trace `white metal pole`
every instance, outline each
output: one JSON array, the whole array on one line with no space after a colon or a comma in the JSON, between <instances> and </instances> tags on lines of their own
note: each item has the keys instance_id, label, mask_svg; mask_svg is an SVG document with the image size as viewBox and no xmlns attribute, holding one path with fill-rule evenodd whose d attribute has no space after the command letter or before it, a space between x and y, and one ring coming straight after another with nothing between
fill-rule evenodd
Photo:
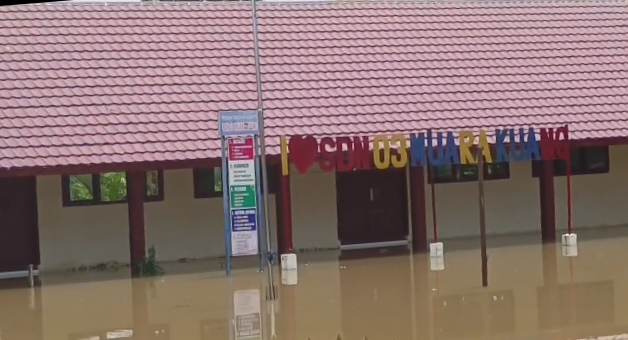
<instances>
[{"instance_id":1,"label":"white metal pole","mask_svg":"<svg viewBox=\"0 0 628 340\"><path fill-rule=\"evenodd\" d=\"M260 149L260 153L262 172L263 198L264 223L266 236L266 242L267 252L270 258L272 251L270 217L268 199L268 193L270 188L268 186L268 171L266 157L265 132L264 119L263 96L261 73L261 67L259 45L258 31L257 0L251 0L254 49L258 106ZM274 282L273 268L269 258L267 264L268 268L267 273L269 286L268 299L272 300L276 300L276 294Z\"/></svg>"}]
</instances>

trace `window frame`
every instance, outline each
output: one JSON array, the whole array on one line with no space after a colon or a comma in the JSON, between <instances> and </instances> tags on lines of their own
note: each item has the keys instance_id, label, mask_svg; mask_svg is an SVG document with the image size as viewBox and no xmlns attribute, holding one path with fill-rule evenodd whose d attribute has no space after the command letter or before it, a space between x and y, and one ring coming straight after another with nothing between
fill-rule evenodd
<instances>
[{"instance_id":1,"label":"window frame","mask_svg":"<svg viewBox=\"0 0 628 340\"><path fill-rule=\"evenodd\" d=\"M477 182L479 178L476 176L475 178L467 179L456 179L455 172L463 172L463 167L473 167L477 168L478 164L449 164L440 166L449 166L451 174L449 179L440 179L436 177L432 178L432 173L437 166L429 166L427 173L427 183L431 185L434 178L434 184L445 184L464 183ZM497 162L489 163L483 162L483 168L484 180L488 181L505 180L510 179L511 175L510 170L510 162ZM489 174L489 166L499 165L505 165L505 171L494 174ZM476 171L476 175L480 173Z\"/></svg>"},{"instance_id":2,"label":"window frame","mask_svg":"<svg viewBox=\"0 0 628 340\"><path fill-rule=\"evenodd\" d=\"M194 198L196 199L219 198L223 197L223 191L218 192L214 189L208 194L203 193L200 189L199 184L201 174L200 171L212 169L211 170L215 171L216 168L221 169L221 166L216 166L212 167L193 168L193 186ZM211 181L213 187L215 188L215 173L216 172L212 172Z\"/></svg>"},{"instance_id":3,"label":"window frame","mask_svg":"<svg viewBox=\"0 0 628 340\"><path fill-rule=\"evenodd\" d=\"M571 146L571 153L572 160L571 165L571 171L570 175L575 176L586 175L605 174L610 172L610 150L609 146ZM593 149L595 148L602 148L603 156L605 161L603 167L599 169L591 169L587 165L587 150ZM567 168L566 164L561 164L565 160L561 159L553 159L554 177L563 177L567 176ZM532 178L538 178L542 172L542 160L532 160ZM578 156L580 162L573 162L574 151ZM565 169L563 174L559 169Z\"/></svg>"},{"instance_id":4,"label":"window frame","mask_svg":"<svg viewBox=\"0 0 628 340\"><path fill-rule=\"evenodd\" d=\"M201 170L216 169L221 169L223 166L215 166L211 167L205 167L193 168L193 185L194 199L223 198L223 192L217 192L214 190L209 194L202 193L199 187L199 177L201 176L200 172ZM276 194L278 186L277 176L278 172L278 168L269 164L268 167L269 171L268 176L268 182L270 189L269 194ZM212 184L216 185L215 184L215 180L213 174L216 174L212 173ZM261 184L262 190L263 194L263 184ZM260 166L261 174L263 171Z\"/></svg>"},{"instance_id":5,"label":"window frame","mask_svg":"<svg viewBox=\"0 0 628 340\"><path fill-rule=\"evenodd\" d=\"M63 207L89 206L119 204L128 203L128 198L117 201L102 201L101 196L101 191L100 178L102 174L119 172L121 171L110 171L112 172L92 173L85 173L69 175L65 174L61 175L62 197L62 203ZM144 172L144 202L158 202L164 200L164 179L163 170L149 170ZM76 176L79 175L91 175L93 199L89 200L73 201L71 199L70 180L70 176ZM153 171L157 171L158 175L158 182L159 190L158 195L149 196L147 192L148 186L147 187L148 173ZM122 171L127 177L129 172Z\"/></svg>"}]
</instances>

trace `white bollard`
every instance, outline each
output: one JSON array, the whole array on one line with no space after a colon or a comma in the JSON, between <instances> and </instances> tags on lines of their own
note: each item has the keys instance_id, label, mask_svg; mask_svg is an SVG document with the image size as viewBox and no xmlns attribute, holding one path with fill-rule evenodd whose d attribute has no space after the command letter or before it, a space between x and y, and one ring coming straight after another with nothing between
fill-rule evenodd
<instances>
[{"instance_id":1,"label":"white bollard","mask_svg":"<svg viewBox=\"0 0 628 340\"><path fill-rule=\"evenodd\" d=\"M28 277L29 287L34 287L35 283L34 276L34 267L31 263L28 268Z\"/></svg>"},{"instance_id":2,"label":"white bollard","mask_svg":"<svg viewBox=\"0 0 628 340\"><path fill-rule=\"evenodd\" d=\"M282 270L281 273L281 280L283 285L297 285L298 281L298 271L296 270Z\"/></svg>"},{"instance_id":3,"label":"white bollard","mask_svg":"<svg viewBox=\"0 0 628 340\"><path fill-rule=\"evenodd\" d=\"M441 257L430 257L430 270L433 271L442 271L445 269L444 256L439 256Z\"/></svg>"},{"instance_id":4,"label":"white bollard","mask_svg":"<svg viewBox=\"0 0 628 340\"><path fill-rule=\"evenodd\" d=\"M297 255L293 253L288 253L290 254L282 254L281 257L281 267L282 271L285 270L297 270L298 266L297 261Z\"/></svg>"},{"instance_id":5,"label":"white bollard","mask_svg":"<svg viewBox=\"0 0 628 340\"><path fill-rule=\"evenodd\" d=\"M578 255L578 250L577 246L562 246L562 255L566 257L577 257Z\"/></svg>"},{"instance_id":6,"label":"white bollard","mask_svg":"<svg viewBox=\"0 0 628 340\"><path fill-rule=\"evenodd\" d=\"M577 234L576 234L570 233L572 234L563 234L562 237L562 246L573 246L577 247Z\"/></svg>"},{"instance_id":7,"label":"white bollard","mask_svg":"<svg viewBox=\"0 0 628 340\"><path fill-rule=\"evenodd\" d=\"M436 242L434 243L430 243L430 257L443 257L444 255L444 247L442 242Z\"/></svg>"}]
</instances>

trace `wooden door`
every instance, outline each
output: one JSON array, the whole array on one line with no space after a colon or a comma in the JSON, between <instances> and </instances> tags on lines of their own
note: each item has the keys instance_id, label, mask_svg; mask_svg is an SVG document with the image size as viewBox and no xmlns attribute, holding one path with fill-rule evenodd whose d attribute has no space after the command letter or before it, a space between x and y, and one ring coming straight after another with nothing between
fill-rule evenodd
<instances>
[{"instance_id":1,"label":"wooden door","mask_svg":"<svg viewBox=\"0 0 628 340\"><path fill-rule=\"evenodd\" d=\"M355 171L351 172L337 173L336 177L337 193L338 234L341 244L355 244L366 243L371 237L369 227L369 216L365 213L368 208L369 202L369 188L366 184L369 179L369 171Z\"/></svg>"},{"instance_id":2,"label":"wooden door","mask_svg":"<svg viewBox=\"0 0 628 340\"><path fill-rule=\"evenodd\" d=\"M0 271L15 271L28 269L28 264L40 265L37 204L36 183L36 177L18 177L16 178L0 178Z\"/></svg>"},{"instance_id":3,"label":"wooden door","mask_svg":"<svg viewBox=\"0 0 628 340\"><path fill-rule=\"evenodd\" d=\"M369 190L369 205L368 209L369 213L370 233L374 242L398 241L404 239L408 233L407 201L406 186L405 169L391 169L384 171L370 171Z\"/></svg>"},{"instance_id":4,"label":"wooden door","mask_svg":"<svg viewBox=\"0 0 628 340\"><path fill-rule=\"evenodd\" d=\"M5 340L43 340L43 326L42 293L40 287L35 287L34 289L24 288L27 286L26 279L22 278L20 279L6 279L0 280L0 300L3 304L0 308L0 339Z\"/></svg>"},{"instance_id":5,"label":"wooden door","mask_svg":"<svg viewBox=\"0 0 628 340\"><path fill-rule=\"evenodd\" d=\"M342 339L357 340L367 339L378 340L412 339L412 324L418 320L412 320L412 313L411 270L408 255L372 258L368 260L341 260L340 264L346 268L340 271L341 308L343 335Z\"/></svg>"},{"instance_id":6,"label":"wooden door","mask_svg":"<svg viewBox=\"0 0 628 340\"><path fill-rule=\"evenodd\" d=\"M407 234L407 209L405 173L403 169L390 170L365 170L342 173L338 173L336 178L337 194L338 235L342 245L403 240Z\"/></svg>"}]
</instances>

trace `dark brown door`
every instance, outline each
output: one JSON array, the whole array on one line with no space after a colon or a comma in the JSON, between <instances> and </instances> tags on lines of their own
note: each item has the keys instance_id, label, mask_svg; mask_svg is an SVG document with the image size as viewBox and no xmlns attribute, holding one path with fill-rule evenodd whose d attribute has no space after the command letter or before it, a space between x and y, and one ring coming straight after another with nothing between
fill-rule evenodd
<instances>
[{"instance_id":1,"label":"dark brown door","mask_svg":"<svg viewBox=\"0 0 628 340\"><path fill-rule=\"evenodd\" d=\"M412 319L412 302L409 256L402 255L393 257L364 260L341 260L340 264L346 269L339 271L340 275L343 339L355 340L367 339L379 340L412 339L412 328L413 322L420 322Z\"/></svg>"},{"instance_id":2,"label":"dark brown door","mask_svg":"<svg viewBox=\"0 0 628 340\"><path fill-rule=\"evenodd\" d=\"M403 240L407 234L407 207L405 173L404 169L390 169L388 170L365 170L342 173L337 173L336 181L337 186L338 234L342 245L394 241Z\"/></svg>"},{"instance_id":3,"label":"dark brown door","mask_svg":"<svg viewBox=\"0 0 628 340\"><path fill-rule=\"evenodd\" d=\"M29 263L36 266L40 264L36 184L36 177L18 177L16 178L0 178L0 271L8 271L27 270Z\"/></svg>"},{"instance_id":4,"label":"dark brown door","mask_svg":"<svg viewBox=\"0 0 628 340\"><path fill-rule=\"evenodd\" d=\"M0 339L5 340L43 340L42 290L38 287L31 289L26 288L26 279L21 279L6 279L0 280L0 300L3 304L0 308Z\"/></svg>"}]
</instances>

